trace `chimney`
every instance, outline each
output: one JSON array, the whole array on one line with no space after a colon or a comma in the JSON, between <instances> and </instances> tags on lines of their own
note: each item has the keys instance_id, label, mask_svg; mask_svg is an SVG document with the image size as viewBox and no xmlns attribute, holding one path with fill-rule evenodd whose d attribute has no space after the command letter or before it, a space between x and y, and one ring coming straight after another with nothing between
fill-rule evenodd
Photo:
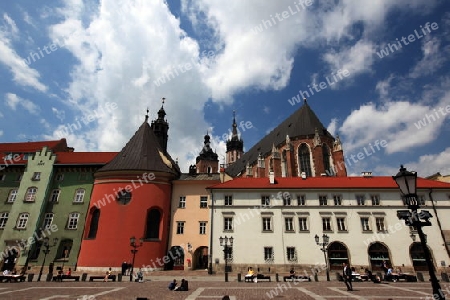
<instances>
[{"instance_id":1,"label":"chimney","mask_svg":"<svg viewBox=\"0 0 450 300\"><path fill-rule=\"evenodd\" d=\"M269 174L269 180L270 184L274 184L275 182L275 176L273 171L270 171Z\"/></svg>"},{"instance_id":2,"label":"chimney","mask_svg":"<svg viewBox=\"0 0 450 300\"><path fill-rule=\"evenodd\" d=\"M362 177L367 178L371 178L372 176L372 172L366 171L364 172L362 172Z\"/></svg>"}]
</instances>

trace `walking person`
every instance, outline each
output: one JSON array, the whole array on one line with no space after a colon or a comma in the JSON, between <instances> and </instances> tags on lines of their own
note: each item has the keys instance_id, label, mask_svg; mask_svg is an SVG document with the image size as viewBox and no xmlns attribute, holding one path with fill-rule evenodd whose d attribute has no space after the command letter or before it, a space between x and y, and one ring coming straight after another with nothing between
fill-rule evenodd
<instances>
[{"instance_id":1,"label":"walking person","mask_svg":"<svg viewBox=\"0 0 450 300\"><path fill-rule=\"evenodd\" d=\"M345 263L343 263L343 275L344 283L346 284L347 290L348 291L353 291L352 284L352 271L350 266Z\"/></svg>"}]
</instances>

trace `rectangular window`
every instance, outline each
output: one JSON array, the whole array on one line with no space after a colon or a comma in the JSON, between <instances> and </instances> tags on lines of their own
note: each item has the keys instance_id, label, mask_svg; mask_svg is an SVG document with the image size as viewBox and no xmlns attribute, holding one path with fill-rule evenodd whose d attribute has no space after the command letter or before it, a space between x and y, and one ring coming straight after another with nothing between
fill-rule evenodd
<instances>
[{"instance_id":1,"label":"rectangular window","mask_svg":"<svg viewBox=\"0 0 450 300\"><path fill-rule=\"evenodd\" d=\"M338 231L344 231L348 230L346 228L345 217L338 217L336 218Z\"/></svg>"},{"instance_id":2,"label":"rectangular window","mask_svg":"<svg viewBox=\"0 0 450 300\"><path fill-rule=\"evenodd\" d=\"M261 196L261 206L270 206L270 196L269 196L263 195L265 196Z\"/></svg>"},{"instance_id":3,"label":"rectangular window","mask_svg":"<svg viewBox=\"0 0 450 300\"><path fill-rule=\"evenodd\" d=\"M19 174L21 175L17 175L16 180L17 181L21 181L23 176L23 174Z\"/></svg>"},{"instance_id":4,"label":"rectangular window","mask_svg":"<svg viewBox=\"0 0 450 300\"><path fill-rule=\"evenodd\" d=\"M379 195L371 195L371 201L373 206L379 206L380 204L380 199Z\"/></svg>"},{"instance_id":5,"label":"rectangular window","mask_svg":"<svg viewBox=\"0 0 450 300\"><path fill-rule=\"evenodd\" d=\"M17 221L16 228L19 229L25 229L29 218L29 214L27 213L21 213Z\"/></svg>"},{"instance_id":6,"label":"rectangular window","mask_svg":"<svg viewBox=\"0 0 450 300\"><path fill-rule=\"evenodd\" d=\"M308 231L308 219L305 217L299 217L299 231Z\"/></svg>"},{"instance_id":7,"label":"rectangular window","mask_svg":"<svg viewBox=\"0 0 450 300\"><path fill-rule=\"evenodd\" d=\"M177 230L176 234L184 234L184 229L185 223L184 221L181 221L177 222Z\"/></svg>"},{"instance_id":8,"label":"rectangular window","mask_svg":"<svg viewBox=\"0 0 450 300\"><path fill-rule=\"evenodd\" d=\"M77 189L76 192L74 199L73 203L74 202L80 203L83 202L85 193L85 190L83 189Z\"/></svg>"},{"instance_id":9,"label":"rectangular window","mask_svg":"<svg viewBox=\"0 0 450 300\"><path fill-rule=\"evenodd\" d=\"M60 190L58 189L54 189L51 194L50 198L50 202L56 202L54 203L58 202L59 197L60 193Z\"/></svg>"},{"instance_id":10,"label":"rectangular window","mask_svg":"<svg viewBox=\"0 0 450 300\"><path fill-rule=\"evenodd\" d=\"M208 197L206 196L201 196L200 199L200 208L207 208L208 204Z\"/></svg>"},{"instance_id":11,"label":"rectangular window","mask_svg":"<svg viewBox=\"0 0 450 300\"><path fill-rule=\"evenodd\" d=\"M6 175L4 174L0 174L0 181L4 181L6 179Z\"/></svg>"},{"instance_id":12,"label":"rectangular window","mask_svg":"<svg viewBox=\"0 0 450 300\"><path fill-rule=\"evenodd\" d=\"M68 222L67 229L77 229L78 222L80 214L78 213L70 213L69 216Z\"/></svg>"},{"instance_id":13,"label":"rectangular window","mask_svg":"<svg viewBox=\"0 0 450 300\"><path fill-rule=\"evenodd\" d=\"M27 189L27 192L25 196L25 201L27 202L31 202L35 201L36 194L37 192L37 188L33 187L31 187Z\"/></svg>"},{"instance_id":14,"label":"rectangular window","mask_svg":"<svg viewBox=\"0 0 450 300\"><path fill-rule=\"evenodd\" d=\"M55 181L63 181L64 177L64 174L58 173L60 174L57 174L55 179L57 180Z\"/></svg>"},{"instance_id":15,"label":"rectangular window","mask_svg":"<svg viewBox=\"0 0 450 300\"><path fill-rule=\"evenodd\" d=\"M285 220L285 228L286 232L294 232L294 228L293 219L292 217L286 217Z\"/></svg>"},{"instance_id":16,"label":"rectangular window","mask_svg":"<svg viewBox=\"0 0 450 300\"><path fill-rule=\"evenodd\" d=\"M186 206L186 197L184 196L180 196L178 206L178 208L185 208Z\"/></svg>"},{"instance_id":17,"label":"rectangular window","mask_svg":"<svg viewBox=\"0 0 450 300\"><path fill-rule=\"evenodd\" d=\"M321 195L323 196L319 196L319 205L324 206L326 206L328 204L327 201L327 196Z\"/></svg>"},{"instance_id":18,"label":"rectangular window","mask_svg":"<svg viewBox=\"0 0 450 300\"><path fill-rule=\"evenodd\" d=\"M262 219L263 227L263 231L268 232L268 231L272 231L272 223L271 225L272 218L270 217L263 217Z\"/></svg>"},{"instance_id":19,"label":"rectangular window","mask_svg":"<svg viewBox=\"0 0 450 300\"><path fill-rule=\"evenodd\" d=\"M338 206L342 205L342 196L340 195L334 195L333 198L335 207L336 206Z\"/></svg>"},{"instance_id":20,"label":"rectangular window","mask_svg":"<svg viewBox=\"0 0 450 300\"><path fill-rule=\"evenodd\" d=\"M54 215L53 213L46 213L44 217L43 228L46 229L51 227Z\"/></svg>"},{"instance_id":21,"label":"rectangular window","mask_svg":"<svg viewBox=\"0 0 450 300\"><path fill-rule=\"evenodd\" d=\"M8 220L9 214L8 212L2 212L4 213L0 213L0 229L4 229Z\"/></svg>"},{"instance_id":22,"label":"rectangular window","mask_svg":"<svg viewBox=\"0 0 450 300\"><path fill-rule=\"evenodd\" d=\"M424 195L418 195L418 205L422 206L426 205L426 199Z\"/></svg>"},{"instance_id":23,"label":"rectangular window","mask_svg":"<svg viewBox=\"0 0 450 300\"><path fill-rule=\"evenodd\" d=\"M206 234L206 228L207 222L205 221L200 221L199 224L199 234L203 235Z\"/></svg>"},{"instance_id":24,"label":"rectangular window","mask_svg":"<svg viewBox=\"0 0 450 300\"><path fill-rule=\"evenodd\" d=\"M377 231L380 232L384 232L386 230L385 226L385 222L384 217L376 217L376 223Z\"/></svg>"},{"instance_id":25,"label":"rectangular window","mask_svg":"<svg viewBox=\"0 0 450 300\"><path fill-rule=\"evenodd\" d=\"M365 196L363 195L356 195L357 205L361 205L359 206L365 205Z\"/></svg>"},{"instance_id":26,"label":"rectangular window","mask_svg":"<svg viewBox=\"0 0 450 300\"><path fill-rule=\"evenodd\" d=\"M295 247L287 247L286 250L287 260L291 262L296 261L297 261L297 257L295 249Z\"/></svg>"},{"instance_id":27,"label":"rectangular window","mask_svg":"<svg viewBox=\"0 0 450 300\"><path fill-rule=\"evenodd\" d=\"M264 259L266 262L269 261L273 261L274 259L273 247L264 247Z\"/></svg>"},{"instance_id":28,"label":"rectangular window","mask_svg":"<svg viewBox=\"0 0 450 300\"><path fill-rule=\"evenodd\" d=\"M12 189L9 194L8 197L7 201L8 203L12 203L16 200L18 192L18 189Z\"/></svg>"},{"instance_id":29,"label":"rectangular window","mask_svg":"<svg viewBox=\"0 0 450 300\"><path fill-rule=\"evenodd\" d=\"M330 231L332 230L331 225L331 218L329 217L322 217L323 232L324 231Z\"/></svg>"},{"instance_id":30,"label":"rectangular window","mask_svg":"<svg viewBox=\"0 0 450 300\"><path fill-rule=\"evenodd\" d=\"M225 198L225 206L232 206L233 204L233 199L231 195L226 195Z\"/></svg>"},{"instance_id":31,"label":"rectangular window","mask_svg":"<svg viewBox=\"0 0 450 300\"><path fill-rule=\"evenodd\" d=\"M283 193L282 197L283 199L283 205L286 206L290 206L291 204L291 197L289 193Z\"/></svg>"},{"instance_id":32,"label":"rectangular window","mask_svg":"<svg viewBox=\"0 0 450 300\"><path fill-rule=\"evenodd\" d=\"M233 229L233 218L231 217L224 217L224 231L232 231Z\"/></svg>"},{"instance_id":33,"label":"rectangular window","mask_svg":"<svg viewBox=\"0 0 450 300\"><path fill-rule=\"evenodd\" d=\"M362 230L365 231L371 231L370 227L369 218L367 217L361 217L361 222Z\"/></svg>"},{"instance_id":34,"label":"rectangular window","mask_svg":"<svg viewBox=\"0 0 450 300\"><path fill-rule=\"evenodd\" d=\"M297 204L300 206L304 206L306 201L305 200L305 195L298 195L297 198Z\"/></svg>"},{"instance_id":35,"label":"rectangular window","mask_svg":"<svg viewBox=\"0 0 450 300\"><path fill-rule=\"evenodd\" d=\"M40 180L41 172L34 172L32 178L33 181L38 181Z\"/></svg>"},{"instance_id":36,"label":"rectangular window","mask_svg":"<svg viewBox=\"0 0 450 300\"><path fill-rule=\"evenodd\" d=\"M79 176L79 180L82 181L87 180L88 176L88 174L83 172L84 173L80 173Z\"/></svg>"}]
</instances>

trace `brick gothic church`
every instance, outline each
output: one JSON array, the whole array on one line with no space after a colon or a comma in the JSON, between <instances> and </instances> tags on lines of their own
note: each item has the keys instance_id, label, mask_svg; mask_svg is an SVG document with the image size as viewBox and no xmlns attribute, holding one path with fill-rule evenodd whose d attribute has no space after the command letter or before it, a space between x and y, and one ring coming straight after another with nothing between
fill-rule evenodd
<instances>
[{"instance_id":1,"label":"brick gothic church","mask_svg":"<svg viewBox=\"0 0 450 300\"><path fill-rule=\"evenodd\" d=\"M225 171L230 177L268 177L271 171L275 177L308 177L331 176L343 177L347 176L344 160L343 150L339 137L335 139L326 129L309 106L305 99L303 106L295 112L256 144L247 152L243 153L243 141L238 137L235 119L233 119L231 139L227 141L227 167Z\"/></svg>"}]
</instances>

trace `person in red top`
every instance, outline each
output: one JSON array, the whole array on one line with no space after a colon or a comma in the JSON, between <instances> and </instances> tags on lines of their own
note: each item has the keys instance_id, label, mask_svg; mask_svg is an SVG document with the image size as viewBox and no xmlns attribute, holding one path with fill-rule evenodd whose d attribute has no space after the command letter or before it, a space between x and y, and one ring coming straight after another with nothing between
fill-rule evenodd
<instances>
[{"instance_id":1,"label":"person in red top","mask_svg":"<svg viewBox=\"0 0 450 300\"><path fill-rule=\"evenodd\" d=\"M67 276L71 276L71 269L70 267L66 273Z\"/></svg>"}]
</instances>

